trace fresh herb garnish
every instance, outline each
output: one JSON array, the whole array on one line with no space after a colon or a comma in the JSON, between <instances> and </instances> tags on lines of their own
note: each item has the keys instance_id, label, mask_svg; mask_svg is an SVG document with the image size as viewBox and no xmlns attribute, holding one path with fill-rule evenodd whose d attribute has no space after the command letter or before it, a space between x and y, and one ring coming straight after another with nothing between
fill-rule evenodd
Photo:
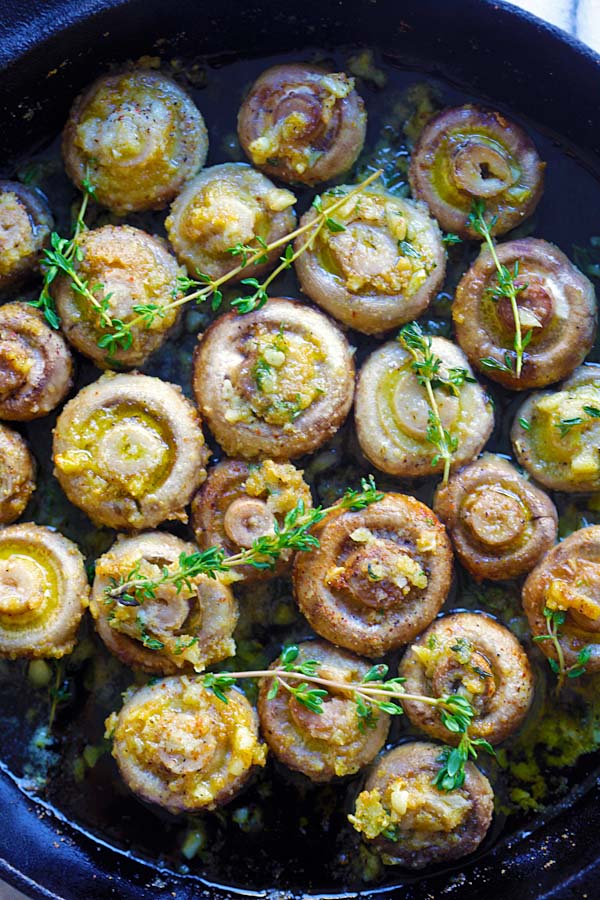
<instances>
[{"instance_id":1,"label":"fresh herb garnish","mask_svg":"<svg viewBox=\"0 0 600 900\"><path fill-rule=\"evenodd\" d=\"M586 673L586 666L591 657L591 647L586 645L578 652L575 663L569 666L566 665L563 649L560 642L561 634L561 628L566 620L566 611L545 607L543 612L546 622L547 634L535 636L533 640L537 642L551 641L557 658L548 657L548 662L552 670L558 677L557 688L559 692L564 685L567 678L572 679L577 678Z\"/></svg>"}]
</instances>

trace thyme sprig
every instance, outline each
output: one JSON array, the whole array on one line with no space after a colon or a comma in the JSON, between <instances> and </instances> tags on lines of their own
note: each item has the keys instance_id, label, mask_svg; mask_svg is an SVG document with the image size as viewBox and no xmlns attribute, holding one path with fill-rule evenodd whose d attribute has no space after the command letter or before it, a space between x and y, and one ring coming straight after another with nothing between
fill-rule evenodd
<instances>
[{"instance_id":1,"label":"thyme sprig","mask_svg":"<svg viewBox=\"0 0 600 900\"><path fill-rule=\"evenodd\" d=\"M583 424L584 420L581 416L576 416L562 419L555 425L559 430L561 438L566 436L573 427ZM600 408L594 406L584 405L582 408L583 413L587 416L592 419L600 418Z\"/></svg>"},{"instance_id":2,"label":"thyme sprig","mask_svg":"<svg viewBox=\"0 0 600 900\"><path fill-rule=\"evenodd\" d=\"M319 546L319 540L309 531L332 511L340 509L354 511L361 510L383 498L383 494L378 492L372 475L361 480L361 490L347 489L341 499L333 507L306 509L302 500L286 514L282 524L275 523L274 532L257 538L251 547L227 557L222 548L214 546L202 551L180 554L177 564L174 568L164 567L159 578L150 578L143 575L141 570L142 560L138 560L127 576L112 580L105 592L105 599L108 604L120 603L125 606L141 606L146 600L155 598L157 590L163 585L172 584L178 593L185 587L191 592L193 588L193 580L201 574L216 578L217 574L248 565L260 570L271 570L284 552L306 552Z\"/></svg>"},{"instance_id":3,"label":"thyme sprig","mask_svg":"<svg viewBox=\"0 0 600 900\"><path fill-rule=\"evenodd\" d=\"M156 304L146 304L143 309L133 308L138 314L128 322L114 323L117 327L109 334L103 336L98 345L112 355L119 349L126 349L132 342L132 330L138 327L150 328L158 315L163 316L169 311L194 302L199 305L211 299L213 311L218 309L223 299L222 288L251 266L264 263L272 252L284 248L278 265L262 282L251 276L241 279L240 284L253 290L245 296L240 296L232 301L232 306L242 315L261 308L268 301L268 288L281 272L289 268L297 258L313 245L316 238L324 227L332 231L342 231L345 227L333 217L334 213L352 198L362 193L370 184L381 176L381 170L377 170L349 192L340 194L333 189L325 194L336 198L332 204L324 206L320 195L313 200L316 217L276 240L269 243L256 237L256 244L238 244L226 250L230 255L239 259L239 264L217 279L199 271L196 278L183 276L178 279L178 289L170 301L160 306ZM293 250L293 241L303 235L308 235L297 251Z\"/></svg>"},{"instance_id":4,"label":"thyme sprig","mask_svg":"<svg viewBox=\"0 0 600 900\"><path fill-rule=\"evenodd\" d=\"M509 351L504 354L504 363L490 357L481 358L480 362L485 368L507 372L519 378L522 370L524 351L534 334L531 328L524 333L518 306L518 295L527 288L527 283L517 284L516 280L519 273L519 260L515 262L512 270L500 263L491 231L496 223L497 216L491 216L487 221L485 203L480 197L473 201L470 214L467 220L467 226L483 238L488 248L497 271L496 285L491 292L491 298L496 301L504 297L509 300L514 321L515 335L513 344L514 360Z\"/></svg>"},{"instance_id":5,"label":"thyme sprig","mask_svg":"<svg viewBox=\"0 0 600 900\"><path fill-rule=\"evenodd\" d=\"M316 714L323 714L325 701L333 695L342 695L350 698L355 704L358 727L362 732L376 726L378 712L393 715L403 715L403 703L407 701L427 704L438 710L442 721L450 734L462 734L458 747L444 747L438 761L442 764L433 782L440 790L451 791L461 786L465 779L465 764L469 757L477 758L478 747L493 755L493 748L484 739L472 738L468 735L468 729L475 714L470 702L460 694L451 694L438 698L405 692L403 677L387 678L389 670L386 664L375 664L360 681L348 682L319 677L321 663L315 659L304 659L298 662L299 648L294 644L283 649L278 665L271 669L224 673L209 673L203 676L202 683L223 702L227 703L227 693L242 679L269 679L271 684L267 693L267 700L273 700L280 690L285 690L299 703Z\"/></svg>"},{"instance_id":6,"label":"thyme sprig","mask_svg":"<svg viewBox=\"0 0 600 900\"><path fill-rule=\"evenodd\" d=\"M453 454L458 446L458 438L445 429L441 420L439 406L434 392L436 388L442 388L452 395L457 396L462 385L466 383L474 383L475 380L466 369L457 367L444 368L441 359L433 353L431 336L424 333L420 325L415 321L402 327L397 339L412 357L411 366L419 383L425 390L429 408L426 438L438 450L432 460L432 466L436 466L443 459L443 484L448 481Z\"/></svg>"},{"instance_id":7,"label":"thyme sprig","mask_svg":"<svg viewBox=\"0 0 600 900\"><path fill-rule=\"evenodd\" d=\"M102 284L90 285L88 281L81 278L76 269L76 263L81 262L82 256L79 240L82 233L86 231L85 217L89 201L95 197L95 188L87 176L82 181L83 193L81 203L78 210L72 236L64 239L56 231L50 234L50 247L43 250L41 267L44 277L42 288L37 299L30 301L30 305L42 310L47 321L53 329L59 329L60 321L50 287L60 272L70 279L72 289L89 303L96 311L103 326L107 328L120 327L121 322L112 319L109 313L110 294L104 294Z\"/></svg>"},{"instance_id":8,"label":"thyme sprig","mask_svg":"<svg viewBox=\"0 0 600 900\"><path fill-rule=\"evenodd\" d=\"M533 640L537 642L551 641L557 658L548 657L548 662L552 671L558 676L557 689L560 693L567 679L575 679L585 674L587 664L591 657L591 647L585 645L578 653L574 664L567 666L560 639L562 635L561 629L565 622L567 615L565 611L544 607L543 613L546 623L547 634L535 636Z\"/></svg>"}]
</instances>

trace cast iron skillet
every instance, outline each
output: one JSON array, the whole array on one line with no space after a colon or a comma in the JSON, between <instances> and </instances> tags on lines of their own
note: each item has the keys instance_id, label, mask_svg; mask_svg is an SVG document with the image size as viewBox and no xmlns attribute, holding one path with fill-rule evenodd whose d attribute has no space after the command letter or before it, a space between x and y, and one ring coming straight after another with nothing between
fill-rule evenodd
<instances>
[{"instance_id":1,"label":"cast iron skillet","mask_svg":"<svg viewBox=\"0 0 600 900\"><path fill-rule=\"evenodd\" d=\"M577 148L577 155L600 173L600 58L573 40L510 6L485 0L305 0L296 5L289 0L220 0L216 5L193 0L87 0L0 0L0 107L3 119L0 137L1 157L12 156L64 120L73 96L111 61L150 52L157 38L179 54L255 55L318 45L359 42L379 48L403 66L426 70L488 97L562 135ZM107 900L160 900L210 897L220 900L233 895L219 887L158 871L85 836L29 800L6 775L0 772L0 875L32 897L62 900ZM440 874L401 887L404 900L460 896L461 900L474 900L485 894L492 900L564 900L596 897L600 873L600 778L592 776L590 788L558 817L530 832L513 836L458 874ZM276 889L247 895L281 900L284 895ZM368 893L392 896L393 888Z\"/></svg>"}]
</instances>

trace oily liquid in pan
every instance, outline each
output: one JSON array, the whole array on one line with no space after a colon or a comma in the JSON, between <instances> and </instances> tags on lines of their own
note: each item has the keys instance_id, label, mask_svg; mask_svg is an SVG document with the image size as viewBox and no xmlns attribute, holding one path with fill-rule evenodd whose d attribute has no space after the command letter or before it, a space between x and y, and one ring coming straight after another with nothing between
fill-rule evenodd
<instances>
[{"instance_id":1,"label":"oily liquid in pan","mask_svg":"<svg viewBox=\"0 0 600 900\"><path fill-rule=\"evenodd\" d=\"M120 694L134 678L102 645L88 622L73 656L66 664L65 687L71 698L59 704L54 729L58 742L45 747L41 729L48 720L48 689L34 689L27 677L27 663L0 661L1 762L26 791L36 793L69 820L107 843L175 871L194 873L212 882L256 889L271 887L337 891L395 884L420 877L392 867L383 868L345 820L364 778L316 787L271 759L246 791L221 811L193 820L176 820L155 809L151 812L127 792L108 750L102 754L105 715L121 706ZM555 682L545 659L535 650L536 699L522 733L507 742L508 758L519 765L508 770L502 748L497 763L483 756L479 764L491 776L499 801L494 823L477 855L552 811L522 810L540 800L551 805L581 789L594 769L595 756L585 756L572 767L570 726L585 719L586 749L600 741L600 707L591 710L580 690L591 696L600 677L584 678L568 696L567 711L557 707L551 692ZM572 155L525 123L548 167L544 197L535 215L516 232L553 241L572 258L574 244L586 246L597 225L600 185ZM366 146L354 172L364 174L367 162L398 170L393 190L403 190L408 153L397 127L416 108L415 102L432 94L442 106L481 100L417 72L399 71L376 59L388 82L383 91L359 79L357 86L368 108L369 123ZM351 48L334 53L309 50L291 56L229 62L220 68L200 65L194 80L186 84L205 118L211 137L208 165L244 159L236 139L236 116L244 91L259 73L276 62L303 59L330 63L334 71L348 70L348 58L358 51ZM288 578L238 588L242 613L236 635L238 655L230 664L236 668L261 668L277 655L283 642L311 637L310 629L294 607ZM85 516L67 502L51 474L50 447L55 415L24 427L40 466L39 486L23 519L56 526L94 560L113 543L113 531L94 528ZM327 504L372 468L361 459L350 422L328 445L312 457L302 461L317 502ZM507 623L520 638L526 632L516 583L478 585L458 566L458 578L445 608L485 609ZM212 318L207 308L187 308L180 331L145 364L142 371L179 384L190 395L191 357L197 336ZM64 173L54 134L45 149L32 158L24 147L23 160L0 174L32 173L48 195L60 232L67 235L74 192ZM474 244L451 249L445 286L424 322L437 334L449 334L449 302L455 283L476 251ZM509 426L523 398L491 385L498 425L487 449L510 455ZM600 511L589 507L590 498L554 495L561 515L561 535L600 520ZM375 473L381 490L405 490L431 505L436 478L410 484ZM551 754L568 767L546 766L543 751L532 746L535 731L556 744ZM151 232L162 233L163 214L136 214L126 220ZM358 365L379 342L350 332ZM394 719L389 745L415 734L405 716ZM96 368L79 357L77 389L99 377ZM279 295L300 297L296 279L289 271L276 287ZM117 221L102 209L89 215L90 227ZM296 187L299 213L305 210L315 191ZM188 540L192 533L182 526L168 528ZM407 102L407 89L421 84L412 102ZM595 349L589 359L600 360ZM395 668L398 653L389 662Z\"/></svg>"}]
</instances>

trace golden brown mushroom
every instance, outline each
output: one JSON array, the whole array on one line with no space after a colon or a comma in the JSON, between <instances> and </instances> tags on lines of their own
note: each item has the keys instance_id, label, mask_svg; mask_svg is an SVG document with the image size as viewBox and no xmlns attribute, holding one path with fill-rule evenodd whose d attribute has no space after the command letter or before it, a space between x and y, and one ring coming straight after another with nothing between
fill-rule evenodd
<instances>
[{"instance_id":1,"label":"golden brown mushroom","mask_svg":"<svg viewBox=\"0 0 600 900\"><path fill-rule=\"evenodd\" d=\"M0 180L0 292L19 282L27 275L38 267L41 251L48 241L53 225L53 219L45 199L41 193L20 183Z\"/></svg>"},{"instance_id":2,"label":"golden brown mushroom","mask_svg":"<svg viewBox=\"0 0 600 900\"><path fill-rule=\"evenodd\" d=\"M364 455L382 471L401 477L430 475L443 470L443 459L432 460L440 453L428 439L428 432L430 407L424 386L420 384L412 365L412 357L397 341L391 341L378 348L368 357L359 373L356 392L355 419L359 442ZM483 389L478 383L469 381L462 384L454 396L443 388L435 388L434 392L443 426L458 443L452 455L452 467L456 468L474 459L485 446L493 427L493 412ZM441 361L446 370L456 368L465 370L470 378L472 372L462 351L447 339L432 338L432 351Z\"/></svg>"},{"instance_id":3,"label":"golden brown mushroom","mask_svg":"<svg viewBox=\"0 0 600 900\"><path fill-rule=\"evenodd\" d=\"M242 147L254 165L279 180L313 185L336 177L350 168L358 157L364 143L367 117L362 99L354 89L354 80L343 73L330 73L320 67L303 64L282 64L268 68L254 83L240 109L238 117L238 135Z\"/></svg>"},{"instance_id":4,"label":"golden brown mushroom","mask_svg":"<svg viewBox=\"0 0 600 900\"><path fill-rule=\"evenodd\" d=\"M543 555L556 541L558 525L556 509L549 497L519 474L513 466L501 457L485 453L481 458L455 473L446 485L438 486L434 502L434 510L447 527L460 562L478 579L500 580L518 577L529 572Z\"/></svg>"},{"instance_id":5,"label":"golden brown mushroom","mask_svg":"<svg viewBox=\"0 0 600 900\"><path fill-rule=\"evenodd\" d=\"M37 658L48 657L59 658L71 652L74 646L78 627L88 602L89 588L82 555L75 544L56 531L29 522L0 529L0 656L12 659L19 657Z\"/></svg>"},{"instance_id":6,"label":"golden brown mushroom","mask_svg":"<svg viewBox=\"0 0 600 900\"><path fill-rule=\"evenodd\" d=\"M246 458L263 457L286 460L312 451L327 441L341 426L351 406L354 388L354 368L350 346L338 328L322 314L298 303L283 299L271 299L262 309L242 316L232 312L218 318L202 337L194 358L193 388L199 408L210 429L228 455Z\"/></svg>"},{"instance_id":7,"label":"golden brown mushroom","mask_svg":"<svg viewBox=\"0 0 600 900\"><path fill-rule=\"evenodd\" d=\"M364 190L335 211L333 228L325 226L318 233L311 247L296 259L295 265L302 290L315 302L344 324L368 334L383 332L420 316L443 283L445 271L445 253L438 224L430 217L425 204L399 198L376 186ZM341 188L322 196L322 209L340 201L339 192L353 190L354 186ZM317 218L317 210L311 207L301 219L301 226ZM296 239L296 251L307 241L304 233Z\"/></svg>"},{"instance_id":8,"label":"golden brown mushroom","mask_svg":"<svg viewBox=\"0 0 600 900\"><path fill-rule=\"evenodd\" d=\"M412 497L390 493L381 500L360 511L334 510L313 531L320 541L320 548L296 555L293 577L295 596L301 611L318 634L335 644L369 657L377 657L414 639L435 617L441 608L450 588L452 573L452 551L445 529L428 507Z\"/></svg>"},{"instance_id":9,"label":"golden brown mushroom","mask_svg":"<svg viewBox=\"0 0 600 900\"><path fill-rule=\"evenodd\" d=\"M106 300L106 313L112 318L128 323L140 315L135 307L150 305L158 309L149 328L142 322L131 328L132 344L126 349L118 349L111 355L110 364L126 367L140 365L162 342L177 319L178 309L164 309L167 305L180 295L177 278L183 272L162 240L128 225L115 226L107 225L97 229L84 232L78 240L79 254L73 264L80 278L91 286L98 301ZM101 368L107 367L107 351L97 345L107 332L99 311L84 297L73 289L71 277L59 276L51 288L61 320L61 327L69 342Z\"/></svg>"},{"instance_id":10,"label":"golden brown mushroom","mask_svg":"<svg viewBox=\"0 0 600 900\"><path fill-rule=\"evenodd\" d=\"M596 491L600 489L600 367L590 364L579 367L557 390L536 393L528 397L516 413L511 432L511 439L518 462L539 482L550 489L568 492Z\"/></svg>"},{"instance_id":11,"label":"golden brown mushroom","mask_svg":"<svg viewBox=\"0 0 600 900\"><path fill-rule=\"evenodd\" d=\"M235 646L232 636L238 617L238 607L230 589L215 579L200 575L179 590L172 582L157 586L154 596L137 603L135 594L122 597L110 595L115 583L127 582L132 571L152 581L160 581L165 569L173 571L182 553L189 554L197 550L194 546L164 532L148 532L134 537L122 538L97 561L90 606L98 632L109 649L126 665L152 673L171 674L186 668L199 671L234 654Z\"/></svg>"},{"instance_id":12,"label":"golden brown mushroom","mask_svg":"<svg viewBox=\"0 0 600 900\"><path fill-rule=\"evenodd\" d=\"M166 519L185 519L184 508L206 476L205 465L209 455L196 411L177 386L138 373L124 374L106 373L97 381L82 389L61 413L56 424L53 449L56 476L71 502L86 512L95 523L127 530L153 527Z\"/></svg>"},{"instance_id":13,"label":"golden brown mushroom","mask_svg":"<svg viewBox=\"0 0 600 900\"><path fill-rule=\"evenodd\" d=\"M64 399L72 384L73 364L71 355L63 337L47 325L41 312L22 302L10 302L0 307L0 419L19 421L27 421L45 416Z\"/></svg>"},{"instance_id":14,"label":"golden brown mushroom","mask_svg":"<svg viewBox=\"0 0 600 900\"><path fill-rule=\"evenodd\" d=\"M504 234L533 212L542 196L544 167L531 140L522 128L499 113L468 104L464 106L445 110L428 122L414 147L409 172L409 179L413 196L425 201L443 229L466 238L482 238L466 224L474 200L484 200L487 220L497 217L491 231L498 235Z\"/></svg>"},{"instance_id":15,"label":"golden brown mushroom","mask_svg":"<svg viewBox=\"0 0 600 900\"><path fill-rule=\"evenodd\" d=\"M276 187L268 178L244 163L227 163L207 168L189 182L174 202L165 224L169 238L180 262L184 264L193 278L200 272L216 280L244 262L253 253L243 247L251 247L258 251L262 251L262 245L276 241L293 230L297 219L292 208L297 199L290 191ZM277 262L282 252L279 248L265 255L265 262L252 264L242 271L238 277L242 278L263 273Z\"/></svg>"},{"instance_id":16,"label":"golden brown mushroom","mask_svg":"<svg viewBox=\"0 0 600 900\"><path fill-rule=\"evenodd\" d=\"M241 692L234 690L228 691L226 704L200 683L184 676L167 678L139 690L126 702L118 715L113 714L107 721L107 730L114 737L113 750L121 775L131 790L144 800L157 804L174 814L214 809L228 802L241 790L255 766L264 766L267 748L259 742L256 713Z\"/></svg>"},{"instance_id":17,"label":"golden brown mushroom","mask_svg":"<svg viewBox=\"0 0 600 900\"><path fill-rule=\"evenodd\" d=\"M513 390L542 387L565 378L582 362L593 346L596 328L596 301L593 285L568 259L557 247L542 240L529 238L500 244L496 251L499 262L512 272L517 268L516 286L520 289L517 298L522 335L532 335L523 357L523 367L519 377L513 372L487 366L481 361L490 358L504 365L507 349L511 358L515 332L514 317L509 299L504 296L495 300L493 292L497 285L497 270L489 251L484 250L459 283L452 309L457 341L473 365L492 379Z\"/></svg>"},{"instance_id":18,"label":"golden brown mushroom","mask_svg":"<svg viewBox=\"0 0 600 900\"><path fill-rule=\"evenodd\" d=\"M24 439L19 433L0 424L0 525L10 524L20 516L26 507L35 488L35 480L36 468L35 461Z\"/></svg>"},{"instance_id":19,"label":"golden brown mushroom","mask_svg":"<svg viewBox=\"0 0 600 900\"><path fill-rule=\"evenodd\" d=\"M314 782L326 782L336 777L354 774L373 760L385 742L391 721L386 713L378 713L373 727L360 727L356 704L350 692L330 688L328 697L324 698L320 714L303 705L280 685L275 698L268 699L273 680L263 678L260 688L258 707L261 730L272 752L287 766L304 774ZM360 682L371 668L370 664L353 655L320 641L308 641L300 645L296 665L310 659L319 662L314 672L318 677L344 684ZM281 661L276 659L270 668L277 668Z\"/></svg>"},{"instance_id":20,"label":"golden brown mushroom","mask_svg":"<svg viewBox=\"0 0 600 900\"><path fill-rule=\"evenodd\" d=\"M312 499L309 487L303 479L303 471L288 463L276 463L269 459L252 465L240 460L227 460L210 469L207 479L193 499L191 508L192 522L197 542L201 550L218 545L229 556L251 547L255 539L273 533L276 525L282 525L285 515L302 502L306 511L312 507ZM273 570L260 570L248 565L236 569L236 575L250 581L282 574L290 568L291 551L284 551Z\"/></svg>"},{"instance_id":21,"label":"golden brown mushroom","mask_svg":"<svg viewBox=\"0 0 600 900\"><path fill-rule=\"evenodd\" d=\"M67 174L80 189L87 177L95 189L95 197L101 204L118 213L163 208L173 199L183 186L204 164L208 149L208 138L203 118L187 93L172 80L160 72L140 68L123 73L100 76L75 100L63 133L62 150Z\"/></svg>"},{"instance_id":22,"label":"golden brown mushroom","mask_svg":"<svg viewBox=\"0 0 600 900\"><path fill-rule=\"evenodd\" d=\"M397 864L414 869L421 869L433 863L447 862L470 854L478 847L489 829L493 812L493 791L487 778L470 761L465 764L465 782L461 787L448 793L439 790L433 783L439 768L440 746L432 743L415 741L403 744L384 754L368 777L365 788L358 796L354 813L348 817L350 822L381 855L385 864Z\"/></svg>"},{"instance_id":23,"label":"golden brown mushroom","mask_svg":"<svg viewBox=\"0 0 600 900\"><path fill-rule=\"evenodd\" d=\"M469 728L470 737L483 739L495 746L519 728L528 712L533 696L534 685L532 671L526 654L519 642L509 629L483 613L453 613L435 621L403 655L398 673L405 678L404 687L407 693L437 698L456 693L467 698L476 713ZM404 701L404 710L413 724L431 736L447 743L458 743L461 735L450 732L444 725L437 709L415 701Z\"/></svg>"},{"instance_id":24,"label":"golden brown mushroom","mask_svg":"<svg viewBox=\"0 0 600 900\"><path fill-rule=\"evenodd\" d=\"M558 628L559 640L565 668L575 667L579 664L578 656L585 647L589 658L584 666L587 672L600 672L600 526L593 525L574 532L549 552L527 578L523 591L523 604L533 636L546 636L548 623L543 610L565 614L565 622ZM549 659L558 660L553 640L542 640L536 643Z\"/></svg>"}]
</instances>

